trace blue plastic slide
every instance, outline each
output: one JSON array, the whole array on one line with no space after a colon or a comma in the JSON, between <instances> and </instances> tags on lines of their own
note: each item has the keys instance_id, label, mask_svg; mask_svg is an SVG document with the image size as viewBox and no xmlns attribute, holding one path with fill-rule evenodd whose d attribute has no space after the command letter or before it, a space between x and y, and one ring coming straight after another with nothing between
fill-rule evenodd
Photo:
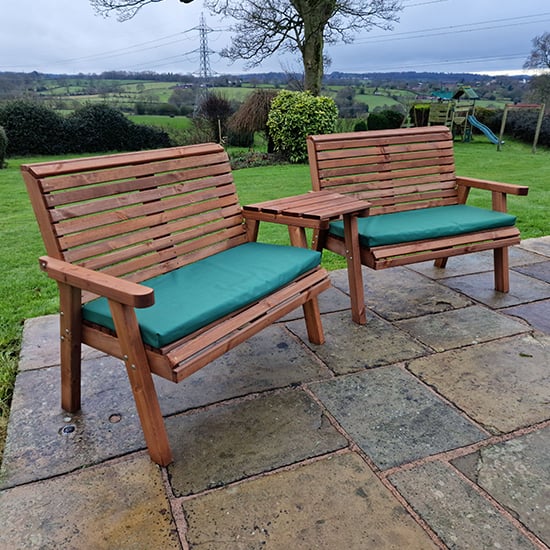
<instances>
[{"instance_id":1,"label":"blue plastic slide","mask_svg":"<svg viewBox=\"0 0 550 550\"><path fill-rule=\"evenodd\" d=\"M468 120L472 126L478 129L494 144L498 144L499 140L497 136L485 125L478 121L473 115L469 115Z\"/></svg>"}]
</instances>

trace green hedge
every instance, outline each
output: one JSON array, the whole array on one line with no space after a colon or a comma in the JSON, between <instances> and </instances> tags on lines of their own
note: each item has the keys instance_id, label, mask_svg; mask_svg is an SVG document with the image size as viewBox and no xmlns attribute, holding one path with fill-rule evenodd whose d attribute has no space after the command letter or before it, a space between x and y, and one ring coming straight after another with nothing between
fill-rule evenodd
<instances>
[{"instance_id":1,"label":"green hedge","mask_svg":"<svg viewBox=\"0 0 550 550\"><path fill-rule=\"evenodd\" d=\"M48 107L35 102L24 100L16 100L0 106L0 126L4 127L8 142L7 156L50 155L121 150L127 151L171 146L169 135L163 130L133 123L118 110L105 104L88 104L78 109L65 118Z\"/></svg>"}]
</instances>

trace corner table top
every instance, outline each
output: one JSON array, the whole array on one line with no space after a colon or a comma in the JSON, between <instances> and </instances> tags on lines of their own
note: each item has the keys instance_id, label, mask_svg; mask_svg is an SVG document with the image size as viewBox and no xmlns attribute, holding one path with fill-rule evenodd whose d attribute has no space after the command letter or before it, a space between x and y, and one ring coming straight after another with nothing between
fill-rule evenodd
<instances>
[{"instance_id":1,"label":"corner table top","mask_svg":"<svg viewBox=\"0 0 550 550\"><path fill-rule=\"evenodd\" d=\"M309 192L309 193L251 204L242 207L246 218L268 221L270 220L287 223L304 227L312 227L319 228L332 220L337 219L344 215L364 215L368 214L370 203L351 196L327 191Z\"/></svg>"}]
</instances>

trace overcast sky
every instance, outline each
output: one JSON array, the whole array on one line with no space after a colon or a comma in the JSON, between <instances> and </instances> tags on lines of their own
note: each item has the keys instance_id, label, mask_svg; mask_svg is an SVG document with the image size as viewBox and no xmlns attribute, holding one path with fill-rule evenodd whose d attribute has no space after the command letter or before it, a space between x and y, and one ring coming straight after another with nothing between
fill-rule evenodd
<instances>
[{"instance_id":1,"label":"overcast sky","mask_svg":"<svg viewBox=\"0 0 550 550\"><path fill-rule=\"evenodd\" d=\"M198 73L200 65L198 28L202 13L211 32L207 34L212 72L219 74L244 73L244 63L231 63L217 53L229 43L231 21L213 18L203 6L202 0L184 4L177 0L167 0L145 6L131 21L119 22L115 15L105 18L96 15L87 0L3 0L0 36L0 71L13 71L73 74L78 73L99 73L110 70ZM376 29L357 35L353 44L329 46L325 51L333 61L327 71L358 72L401 71L472 72L521 71L524 62L531 50L533 37L550 30L550 2L546 0L403 0L404 9L392 31L381 31ZM283 57L274 56L252 71L256 72L301 70L299 59L287 54Z\"/></svg>"}]
</instances>

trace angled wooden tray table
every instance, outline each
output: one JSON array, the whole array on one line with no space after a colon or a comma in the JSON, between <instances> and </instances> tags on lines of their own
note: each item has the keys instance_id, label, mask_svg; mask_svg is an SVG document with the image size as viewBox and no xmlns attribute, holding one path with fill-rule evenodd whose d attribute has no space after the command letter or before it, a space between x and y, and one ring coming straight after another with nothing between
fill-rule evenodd
<instances>
[{"instance_id":1,"label":"angled wooden tray table","mask_svg":"<svg viewBox=\"0 0 550 550\"><path fill-rule=\"evenodd\" d=\"M256 238L258 233L260 221L283 223L287 225L292 246L308 247L305 228L313 229L312 248L322 251L324 243L319 240L320 231L328 229L330 221L343 219L344 226L347 266L352 308L352 318L356 323L365 324L366 319L360 262L353 262L354 257L359 258L359 243L357 233L357 217L368 215L370 203L364 200L357 199L352 196L333 192L319 191L295 196L267 201L243 206L243 214L246 220L249 238Z\"/></svg>"}]
</instances>

